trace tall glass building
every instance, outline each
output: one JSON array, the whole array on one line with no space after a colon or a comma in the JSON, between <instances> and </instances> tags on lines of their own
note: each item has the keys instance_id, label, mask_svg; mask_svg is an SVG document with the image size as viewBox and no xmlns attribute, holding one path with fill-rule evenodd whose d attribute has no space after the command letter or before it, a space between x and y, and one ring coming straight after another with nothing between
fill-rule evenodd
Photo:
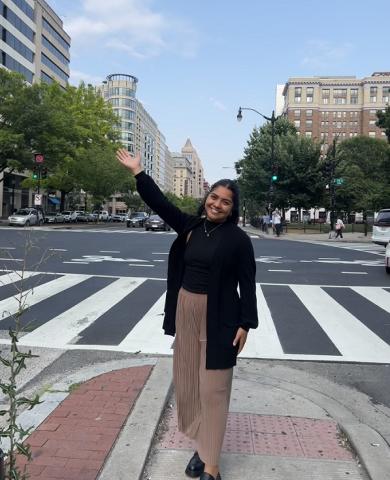
<instances>
[{"instance_id":1,"label":"tall glass building","mask_svg":"<svg viewBox=\"0 0 390 480\"><path fill-rule=\"evenodd\" d=\"M56 79L63 87L67 85L69 77L70 48L71 40L68 34L64 31L62 20L44 0L0 0L0 66L21 73L30 84L41 80L49 83Z\"/></svg>"}]
</instances>

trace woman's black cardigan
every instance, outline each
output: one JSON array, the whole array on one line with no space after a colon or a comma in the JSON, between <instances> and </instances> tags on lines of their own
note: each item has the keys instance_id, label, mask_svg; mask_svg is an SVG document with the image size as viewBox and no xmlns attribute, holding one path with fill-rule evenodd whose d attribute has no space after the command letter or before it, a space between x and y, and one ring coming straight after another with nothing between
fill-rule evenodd
<instances>
[{"instance_id":1,"label":"woman's black cardigan","mask_svg":"<svg viewBox=\"0 0 390 480\"><path fill-rule=\"evenodd\" d=\"M236 225L232 223L227 223L223 226L224 235L217 247L210 269L207 305L207 332L206 369L223 369L230 368L236 364L238 345L234 348L233 341L239 326L247 330L258 326L255 278L256 268L253 247L250 239L246 233ZM165 334L175 335L175 321L178 292L181 287L184 269L184 255L188 233L199 224L205 220L200 217L186 214L169 202L152 179L146 173L142 172L136 175L137 189L140 195L147 205L153 210L177 232L178 236L172 244L168 259L168 272L164 322L163 327ZM236 291L239 284L240 294Z\"/></svg>"}]
</instances>

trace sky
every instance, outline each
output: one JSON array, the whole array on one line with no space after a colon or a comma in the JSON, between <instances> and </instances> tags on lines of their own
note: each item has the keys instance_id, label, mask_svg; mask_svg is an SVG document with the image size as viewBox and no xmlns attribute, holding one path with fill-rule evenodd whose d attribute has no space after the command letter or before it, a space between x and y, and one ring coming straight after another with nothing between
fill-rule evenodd
<instances>
[{"instance_id":1,"label":"sky","mask_svg":"<svg viewBox=\"0 0 390 480\"><path fill-rule=\"evenodd\" d=\"M265 1L258 0L47 0L64 22L64 28L72 36L71 59L71 84L77 85L82 80L97 86L110 74L119 73L131 74L138 78L137 97L156 121L171 152L180 151L189 137L202 160L206 180L213 182L221 178L235 178L234 163L241 158L252 130L263 123L263 118L252 112L243 112L243 121L238 123L236 117L239 106L253 108L270 117L275 106L276 85L285 83L290 76L351 75L361 78L370 75L375 71L390 71L388 14L389 8L388 0L381 0L371 3L361 0L294 0Z\"/></svg>"}]
</instances>

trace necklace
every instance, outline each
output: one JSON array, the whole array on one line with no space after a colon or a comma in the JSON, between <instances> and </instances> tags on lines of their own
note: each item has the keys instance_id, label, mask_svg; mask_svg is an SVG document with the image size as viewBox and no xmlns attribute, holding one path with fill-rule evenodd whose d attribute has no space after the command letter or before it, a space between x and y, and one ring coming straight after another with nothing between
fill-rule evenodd
<instances>
[{"instance_id":1,"label":"necklace","mask_svg":"<svg viewBox=\"0 0 390 480\"><path fill-rule=\"evenodd\" d=\"M224 223L219 223L218 225L211 229L212 230L207 231L206 226L206 220L205 218L204 225L204 231L207 237L210 237L210 234L219 227Z\"/></svg>"}]
</instances>

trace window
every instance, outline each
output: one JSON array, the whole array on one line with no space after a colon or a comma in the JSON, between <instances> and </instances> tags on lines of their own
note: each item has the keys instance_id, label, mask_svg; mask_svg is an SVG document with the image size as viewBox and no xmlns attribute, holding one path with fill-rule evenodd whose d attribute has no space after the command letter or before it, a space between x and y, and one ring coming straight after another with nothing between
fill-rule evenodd
<instances>
[{"instance_id":1,"label":"window","mask_svg":"<svg viewBox=\"0 0 390 480\"><path fill-rule=\"evenodd\" d=\"M356 88L351 88L350 93L350 103L353 104L357 104L358 102L358 89Z\"/></svg>"},{"instance_id":2,"label":"window","mask_svg":"<svg viewBox=\"0 0 390 480\"><path fill-rule=\"evenodd\" d=\"M307 118L311 118L313 115L313 111L311 110L306 110L306 116Z\"/></svg>"},{"instance_id":3,"label":"window","mask_svg":"<svg viewBox=\"0 0 390 480\"><path fill-rule=\"evenodd\" d=\"M382 101L388 103L389 103L390 95L390 86L383 86L382 89Z\"/></svg>"},{"instance_id":4,"label":"window","mask_svg":"<svg viewBox=\"0 0 390 480\"><path fill-rule=\"evenodd\" d=\"M301 103L301 98L302 88L300 87L295 87L294 99L295 103Z\"/></svg>"},{"instance_id":5,"label":"window","mask_svg":"<svg viewBox=\"0 0 390 480\"><path fill-rule=\"evenodd\" d=\"M370 131L369 133L369 137L374 138L376 137L376 132L374 131Z\"/></svg>"},{"instance_id":6,"label":"window","mask_svg":"<svg viewBox=\"0 0 390 480\"><path fill-rule=\"evenodd\" d=\"M305 137L310 138L312 137L312 133L310 130L309 132L305 132Z\"/></svg>"},{"instance_id":7,"label":"window","mask_svg":"<svg viewBox=\"0 0 390 480\"><path fill-rule=\"evenodd\" d=\"M374 115L375 116L377 111L375 110L370 110L369 113L370 115Z\"/></svg>"},{"instance_id":8,"label":"window","mask_svg":"<svg viewBox=\"0 0 390 480\"><path fill-rule=\"evenodd\" d=\"M313 103L314 88L312 87L307 87L306 90L306 102L309 103Z\"/></svg>"},{"instance_id":9,"label":"window","mask_svg":"<svg viewBox=\"0 0 390 480\"><path fill-rule=\"evenodd\" d=\"M372 103L376 103L377 101L377 87L375 86L371 86L370 89L370 102Z\"/></svg>"},{"instance_id":10,"label":"window","mask_svg":"<svg viewBox=\"0 0 390 480\"><path fill-rule=\"evenodd\" d=\"M311 128L312 126L312 120L306 120L306 126L307 128Z\"/></svg>"},{"instance_id":11,"label":"window","mask_svg":"<svg viewBox=\"0 0 390 480\"><path fill-rule=\"evenodd\" d=\"M33 30L25 23L10 9L0 0L0 11L2 11L2 16L18 30L32 42L34 42L34 38L35 34Z\"/></svg>"},{"instance_id":12,"label":"window","mask_svg":"<svg viewBox=\"0 0 390 480\"><path fill-rule=\"evenodd\" d=\"M32 20L34 20L34 12L32 7L24 0L12 0L13 3L27 16Z\"/></svg>"},{"instance_id":13,"label":"window","mask_svg":"<svg viewBox=\"0 0 390 480\"><path fill-rule=\"evenodd\" d=\"M66 66L68 66L69 62L69 60L51 43L46 37L42 35L42 45L48 49L52 54Z\"/></svg>"},{"instance_id":14,"label":"window","mask_svg":"<svg viewBox=\"0 0 390 480\"><path fill-rule=\"evenodd\" d=\"M3 28L1 33L1 37L3 41L21 55L30 62L33 63L34 59L34 53L24 44L12 34L4 28Z\"/></svg>"},{"instance_id":15,"label":"window","mask_svg":"<svg viewBox=\"0 0 390 480\"><path fill-rule=\"evenodd\" d=\"M41 53L41 60L44 65L45 65L64 81L67 82L69 77L67 73L66 73L61 69L53 62L43 53Z\"/></svg>"},{"instance_id":16,"label":"window","mask_svg":"<svg viewBox=\"0 0 390 480\"><path fill-rule=\"evenodd\" d=\"M33 73L25 67L8 55L4 52L1 52L1 64L10 70L20 73L26 78L27 82L32 83L33 79Z\"/></svg>"},{"instance_id":17,"label":"window","mask_svg":"<svg viewBox=\"0 0 390 480\"><path fill-rule=\"evenodd\" d=\"M322 141L327 142L328 136L328 132L322 132L320 135Z\"/></svg>"},{"instance_id":18,"label":"window","mask_svg":"<svg viewBox=\"0 0 390 480\"><path fill-rule=\"evenodd\" d=\"M347 94L347 89L343 89L345 88L341 89L334 89L333 92L333 98L334 104L346 104Z\"/></svg>"},{"instance_id":19,"label":"window","mask_svg":"<svg viewBox=\"0 0 390 480\"><path fill-rule=\"evenodd\" d=\"M54 81L50 76L45 73L46 72L41 71L41 80L49 84L53 83Z\"/></svg>"},{"instance_id":20,"label":"window","mask_svg":"<svg viewBox=\"0 0 390 480\"><path fill-rule=\"evenodd\" d=\"M299 110L294 110L294 116L295 118L299 118L301 114L301 111Z\"/></svg>"},{"instance_id":21,"label":"window","mask_svg":"<svg viewBox=\"0 0 390 480\"><path fill-rule=\"evenodd\" d=\"M300 128L300 120L295 120L294 122L294 126L297 128Z\"/></svg>"},{"instance_id":22,"label":"window","mask_svg":"<svg viewBox=\"0 0 390 480\"><path fill-rule=\"evenodd\" d=\"M376 121L374 120L370 120L369 123L369 125L375 125Z\"/></svg>"},{"instance_id":23,"label":"window","mask_svg":"<svg viewBox=\"0 0 390 480\"><path fill-rule=\"evenodd\" d=\"M322 89L322 103L325 104L329 104L330 90L331 89Z\"/></svg>"},{"instance_id":24,"label":"window","mask_svg":"<svg viewBox=\"0 0 390 480\"><path fill-rule=\"evenodd\" d=\"M53 28L45 18L43 18L43 25L44 29L56 39L66 51L69 51L70 46L66 40Z\"/></svg>"}]
</instances>

